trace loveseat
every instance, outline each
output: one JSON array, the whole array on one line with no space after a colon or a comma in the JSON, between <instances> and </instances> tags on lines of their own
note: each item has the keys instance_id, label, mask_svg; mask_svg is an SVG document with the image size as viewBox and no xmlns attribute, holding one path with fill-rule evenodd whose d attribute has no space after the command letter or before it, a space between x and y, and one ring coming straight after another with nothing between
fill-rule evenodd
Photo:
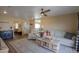
<instances>
[{"instance_id":1,"label":"loveseat","mask_svg":"<svg viewBox=\"0 0 79 59\"><path fill-rule=\"evenodd\" d=\"M74 44L75 44L75 38L73 39L72 38L66 38L65 36L67 35L66 33L68 33L63 31L55 31L55 30L54 31L51 31L52 38L53 40L59 40L61 44L65 45L65 46L74 47ZM71 34L71 33L70 33ZM68 35L69 35L69 34Z\"/></svg>"}]
</instances>

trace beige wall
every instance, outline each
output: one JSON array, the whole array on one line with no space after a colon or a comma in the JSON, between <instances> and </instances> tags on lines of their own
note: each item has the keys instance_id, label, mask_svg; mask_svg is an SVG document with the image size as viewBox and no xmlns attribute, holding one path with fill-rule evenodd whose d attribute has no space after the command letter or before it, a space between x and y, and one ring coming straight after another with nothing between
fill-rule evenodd
<instances>
[{"instance_id":1,"label":"beige wall","mask_svg":"<svg viewBox=\"0 0 79 59\"><path fill-rule=\"evenodd\" d=\"M22 27L19 27L19 31L22 31L24 33L26 32L23 30L28 30L23 27L25 22L28 23L25 19L12 17L7 15L0 15L0 23L1 21L0 26L0 30L9 30L11 26L14 30L15 23L21 24L19 25ZM3 25L4 25L4 26L3 27ZM26 24L26 26L27 26L27 25Z\"/></svg>"},{"instance_id":2,"label":"beige wall","mask_svg":"<svg viewBox=\"0 0 79 59\"><path fill-rule=\"evenodd\" d=\"M40 19L42 20L41 24L44 29L53 30L58 30L70 32L76 32L77 28L77 15L75 14L67 14L69 15L56 16L44 17ZM0 15L0 21L4 21L8 22L8 26L6 26L7 29L9 25L10 28L11 26L14 27L14 23L19 22L17 23L23 24L25 21L23 19L19 18L17 18L5 15ZM3 25L2 27L4 27ZM26 22L27 22L27 21L26 20ZM1 25L0 24L0 26L1 26ZM24 29L23 28L23 30L24 30Z\"/></svg>"},{"instance_id":3,"label":"beige wall","mask_svg":"<svg viewBox=\"0 0 79 59\"><path fill-rule=\"evenodd\" d=\"M67 14L69 15L56 16L44 17L40 20L42 20L41 24L44 29L53 30L59 30L69 32L76 32L77 28L77 15L75 14Z\"/></svg>"},{"instance_id":4,"label":"beige wall","mask_svg":"<svg viewBox=\"0 0 79 59\"><path fill-rule=\"evenodd\" d=\"M0 15L0 22L4 23L6 23L4 24L8 26L5 26L5 27L7 30L7 27L11 27L11 25L14 29L14 25L15 21L20 20L20 18L17 18L5 15ZM21 20L20 22L22 22ZM2 26L3 28L4 26ZM8 24L9 25L7 25L7 24ZM1 23L0 24L1 25Z\"/></svg>"},{"instance_id":5,"label":"beige wall","mask_svg":"<svg viewBox=\"0 0 79 59\"><path fill-rule=\"evenodd\" d=\"M0 15L0 30L9 30L10 28L11 26L12 28L13 23L12 19L14 18L7 16L4 15Z\"/></svg>"}]
</instances>

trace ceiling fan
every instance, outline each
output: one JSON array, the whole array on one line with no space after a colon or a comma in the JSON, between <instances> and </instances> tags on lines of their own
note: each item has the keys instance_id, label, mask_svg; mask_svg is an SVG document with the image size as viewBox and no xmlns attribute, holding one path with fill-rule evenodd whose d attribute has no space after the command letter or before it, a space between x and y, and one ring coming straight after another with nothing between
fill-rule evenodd
<instances>
[{"instance_id":1,"label":"ceiling fan","mask_svg":"<svg viewBox=\"0 0 79 59\"><path fill-rule=\"evenodd\" d=\"M39 14L46 16L48 15L45 13L52 11L50 9L46 10L45 11L42 7L41 9L41 13Z\"/></svg>"}]
</instances>

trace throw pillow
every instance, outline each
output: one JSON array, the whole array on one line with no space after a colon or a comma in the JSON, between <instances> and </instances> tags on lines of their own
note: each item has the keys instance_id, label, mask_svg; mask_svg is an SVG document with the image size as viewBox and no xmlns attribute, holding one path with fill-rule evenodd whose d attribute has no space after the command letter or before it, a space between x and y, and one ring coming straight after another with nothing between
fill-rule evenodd
<instances>
[{"instance_id":1,"label":"throw pillow","mask_svg":"<svg viewBox=\"0 0 79 59\"><path fill-rule=\"evenodd\" d=\"M64 38L71 39L72 39L73 36L75 36L75 34L67 32L66 33L64 37Z\"/></svg>"}]
</instances>

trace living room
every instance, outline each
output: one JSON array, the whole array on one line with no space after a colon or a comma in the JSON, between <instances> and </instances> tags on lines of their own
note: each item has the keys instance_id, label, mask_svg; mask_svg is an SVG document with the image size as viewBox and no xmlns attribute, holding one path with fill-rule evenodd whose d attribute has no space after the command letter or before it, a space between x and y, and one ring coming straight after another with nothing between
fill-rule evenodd
<instances>
[{"instance_id":1,"label":"living room","mask_svg":"<svg viewBox=\"0 0 79 59\"><path fill-rule=\"evenodd\" d=\"M76 45L76 36L78 29L78 17L79 7L74 6L76 7L71 6L67 7L68 6L63 7L59 6L61 7L54 6L53 8L53 6L49 7L51 6L43 7L39 6L37 7L33 6L35 7L27 6L29 7L25 6L26 7L18 6L20 7L16 6L17 7L12 6L8 7L10 6L2 6L4 7L0 7L0 10L2 10L0 14L0 31L7 31L12 30L12 33L10 35L12 34L12 36L5 38L0 33L1 37L2 40L0 41L3 41L7 47L5 50L7 50L6 54L8 52L13 53L11 52L27 53L52 53L56 52L61 53L74 53L78 52L75 50L77 50ZM46 34L43 38L44 33L46 33L49 32L50 34L50 36L46 36ZM46 12L44 16L44 9L45 10L49 10L50 8L50 12ZM40 34L43 33L41 38ZM38 13L36 14L34 16L34 13ZM57 46L55 47L55 49L53 45ZM5 53L4 49L3 51L0 52L3 52L4 51ZM41 14L42 12L43 14ZM47 41L48 40L50 41Z\"/></svg>"}]
</instances>

